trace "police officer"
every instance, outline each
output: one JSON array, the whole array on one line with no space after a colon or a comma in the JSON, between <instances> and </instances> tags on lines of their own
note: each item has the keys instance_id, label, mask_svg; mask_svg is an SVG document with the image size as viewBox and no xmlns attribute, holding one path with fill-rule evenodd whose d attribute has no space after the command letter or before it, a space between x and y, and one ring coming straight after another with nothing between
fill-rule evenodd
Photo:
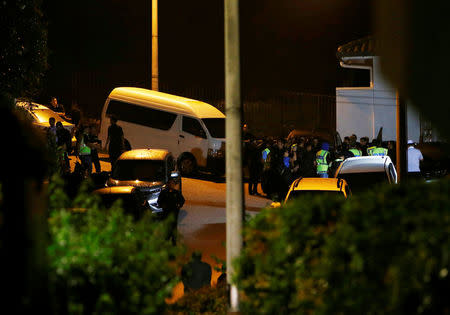
<instances>
[{"instance_id":1,"label":"police officer","mask_svg":"<svg viewBox=\"0 0 450 315\"><path fill-rule=\"evenodd\" d=\"M367 149L367 152L369 156L385 156L388 154L388 150L382 147L379 147L379 144L377 140L375 138L372 142L372 146Z\"/></svg>"},{"instance_id":2,"label":"police officer","mask_svg":"<svg viewBox=\"0 0 450 315\"><path fill-rule=\"evenodd\" d=\"M329 144L326 142L324 142L321 147L321 151L320 149L316 154L316 171L318 176L322 178L328 178L328 169L330 161Z\"/></svg>"},{"instance_id":3,"label":"police officer","mask_svg":"<svg viewBox=\"0 0 450 315\"><path fill-rule=\"evenodd\" d=\"M161 192L158 198L158 205L163 209L162 220L168 220L168 239L171 239L173 245L176 245L176 238L178 218L179 213L180 209L184 204L185 200L181 192L176 189L176 185L175 181L171 177L168 181L165 188Z\"/></svg>"},{"instance_id":4,"label":"police officer","mask_svg":"<svg viewBox=\"0 0 450 315\"><path fill-rule=\"evenodd\" d=\"M362 156L362 152L359 148L358 149L356 144L355 142L351 142L349 152L353 153L353 156L356 157L360 157Z\"/></svg>"}]
</instances>

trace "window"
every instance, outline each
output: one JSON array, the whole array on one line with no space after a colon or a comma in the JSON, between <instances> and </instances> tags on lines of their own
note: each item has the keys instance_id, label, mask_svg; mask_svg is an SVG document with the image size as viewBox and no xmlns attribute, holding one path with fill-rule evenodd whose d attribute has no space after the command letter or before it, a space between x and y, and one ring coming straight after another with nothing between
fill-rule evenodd
<instances>
[{"instance_id":1,"label":"window","mask_svg":"<svg viewBox=\"0 0 450 315\"><path fill-rule=\"evenodd\" d=\"M205 132L199 122L199 121L193 118L185 117L183 115L182 129L183 131L191 134L198 137L207 139L206 138L206 136Z\"/></svg>"},{"instance_id":2,"label":"window","mask_svg":"<svg viewBox=\"0 0 450 315\"><path fill-rule=\"evenodd\" d=\"M365 191L371 188L376 185L384 183L389 183L389 181L386 172L382 171L382 172L357 173L346 173L342 174L342 173L338 174L339 178L345 179L351 189L352 193L357 193Z\"/></svg>"},{"instance_id":3,"label":"window","mask_svg":"<svg viewBox=\"0 0 450 315\"><path fill-rule=\"evenodd\" d=\"M176 118L176 114L170 113L141 106L137 105L114 100L110 100L109 105L107 109L107 115L112 115L116 116L118 120L124 121L157 129L165 130L169 130L172 126Z\"/></svg>"},{"instance_id":4,"label":"window","mask_svg":"<svg viewBox=\"0 0 450 315\"><path fill-rule=\"evenodd\" d=\"M343 193L339 191L335 191L317 190L292 190L290 194L288 200L292 200L306 195L317 196L325 196L323 197L330 196L334 196L345 197Z\"/></svg>"},{"instance_id":5,"label":"window","mask_svg":"<svg viewBox=\"0 0 450 315\"><path fill-rule=\"evenodd\" d=\"M212 137L217 138L225 138L225 119L223 118L205 118L207 119L202 119L202 120L207 128Z\"/></svg>"},{"instance_id":6,"label":"window","mask_svg":"<svg viewBox=\"0 0 450 315\"><path fill-rule=\"evenodd\" d=\"M166 176L165 172L165 168L164 161L158 160L118 160L114 169L112 178L114 179L126 181L140 180L143 181L164 181Z\"/></svg>"}]
</instances>

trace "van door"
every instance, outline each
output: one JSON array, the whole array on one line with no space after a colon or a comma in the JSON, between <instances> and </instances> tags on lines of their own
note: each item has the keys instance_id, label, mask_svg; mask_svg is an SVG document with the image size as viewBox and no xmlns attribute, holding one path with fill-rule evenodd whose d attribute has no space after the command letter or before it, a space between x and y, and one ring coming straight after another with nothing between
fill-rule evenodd
<instances>
[{"instance_id":1,"label":"van door","mask_svg":"<svg viewBox=\"0 0 450 315\"><path fill-rule=\"evenodd\" d=\"M206 133L199 121L195 118L184 116L182 118L181 131L179 135L179 150L180 154L187 152L192 153L196 160L198 166L206 167L207 154L208 146L208 141Z\"/></svg>"}]
</instances>

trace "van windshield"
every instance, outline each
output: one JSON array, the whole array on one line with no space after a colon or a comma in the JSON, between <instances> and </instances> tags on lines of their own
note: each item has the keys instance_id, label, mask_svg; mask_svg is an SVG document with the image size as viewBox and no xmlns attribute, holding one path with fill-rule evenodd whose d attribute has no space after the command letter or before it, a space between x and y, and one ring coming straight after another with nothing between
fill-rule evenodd
<instances>
[{"instance_id":1,"label":"van windshield","mask_svg":"<svg viewBox=\"0 0 450 315\"><path fill-rule=\"evenodd\" d=\"M164 161L158 160L118 160L115 165L112 178L118 180L131 181L129 180L152 181L163 181L165 178L165 172Z\"/></svg>"},{"instance_id":2,"label":"van windshield","mask_svg":"<svg viewBox=\"0 0 450 315\"><path fill-rule=\"evenodd\" d=\"M225 119L223 118L204 118L206 119L202 119L210 134L213 138L225 138Z\"/></svg>"}]
</instances>

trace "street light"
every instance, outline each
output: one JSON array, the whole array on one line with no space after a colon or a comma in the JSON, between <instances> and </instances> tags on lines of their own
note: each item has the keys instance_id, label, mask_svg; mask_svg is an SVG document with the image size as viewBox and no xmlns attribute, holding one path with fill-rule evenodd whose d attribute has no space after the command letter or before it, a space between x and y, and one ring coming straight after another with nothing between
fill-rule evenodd
<instances>
[{"instance_id":1,"label":"street light","mask_svg":"<svg viewBox=\"0 0 450 315\"><path fill-rule=\"evenodd\" d=\"M158 58L158 0L152 0L152 73L152 77L151 84L152 90L159 91L159 81Z\"/></svg>"}]
</instances>

